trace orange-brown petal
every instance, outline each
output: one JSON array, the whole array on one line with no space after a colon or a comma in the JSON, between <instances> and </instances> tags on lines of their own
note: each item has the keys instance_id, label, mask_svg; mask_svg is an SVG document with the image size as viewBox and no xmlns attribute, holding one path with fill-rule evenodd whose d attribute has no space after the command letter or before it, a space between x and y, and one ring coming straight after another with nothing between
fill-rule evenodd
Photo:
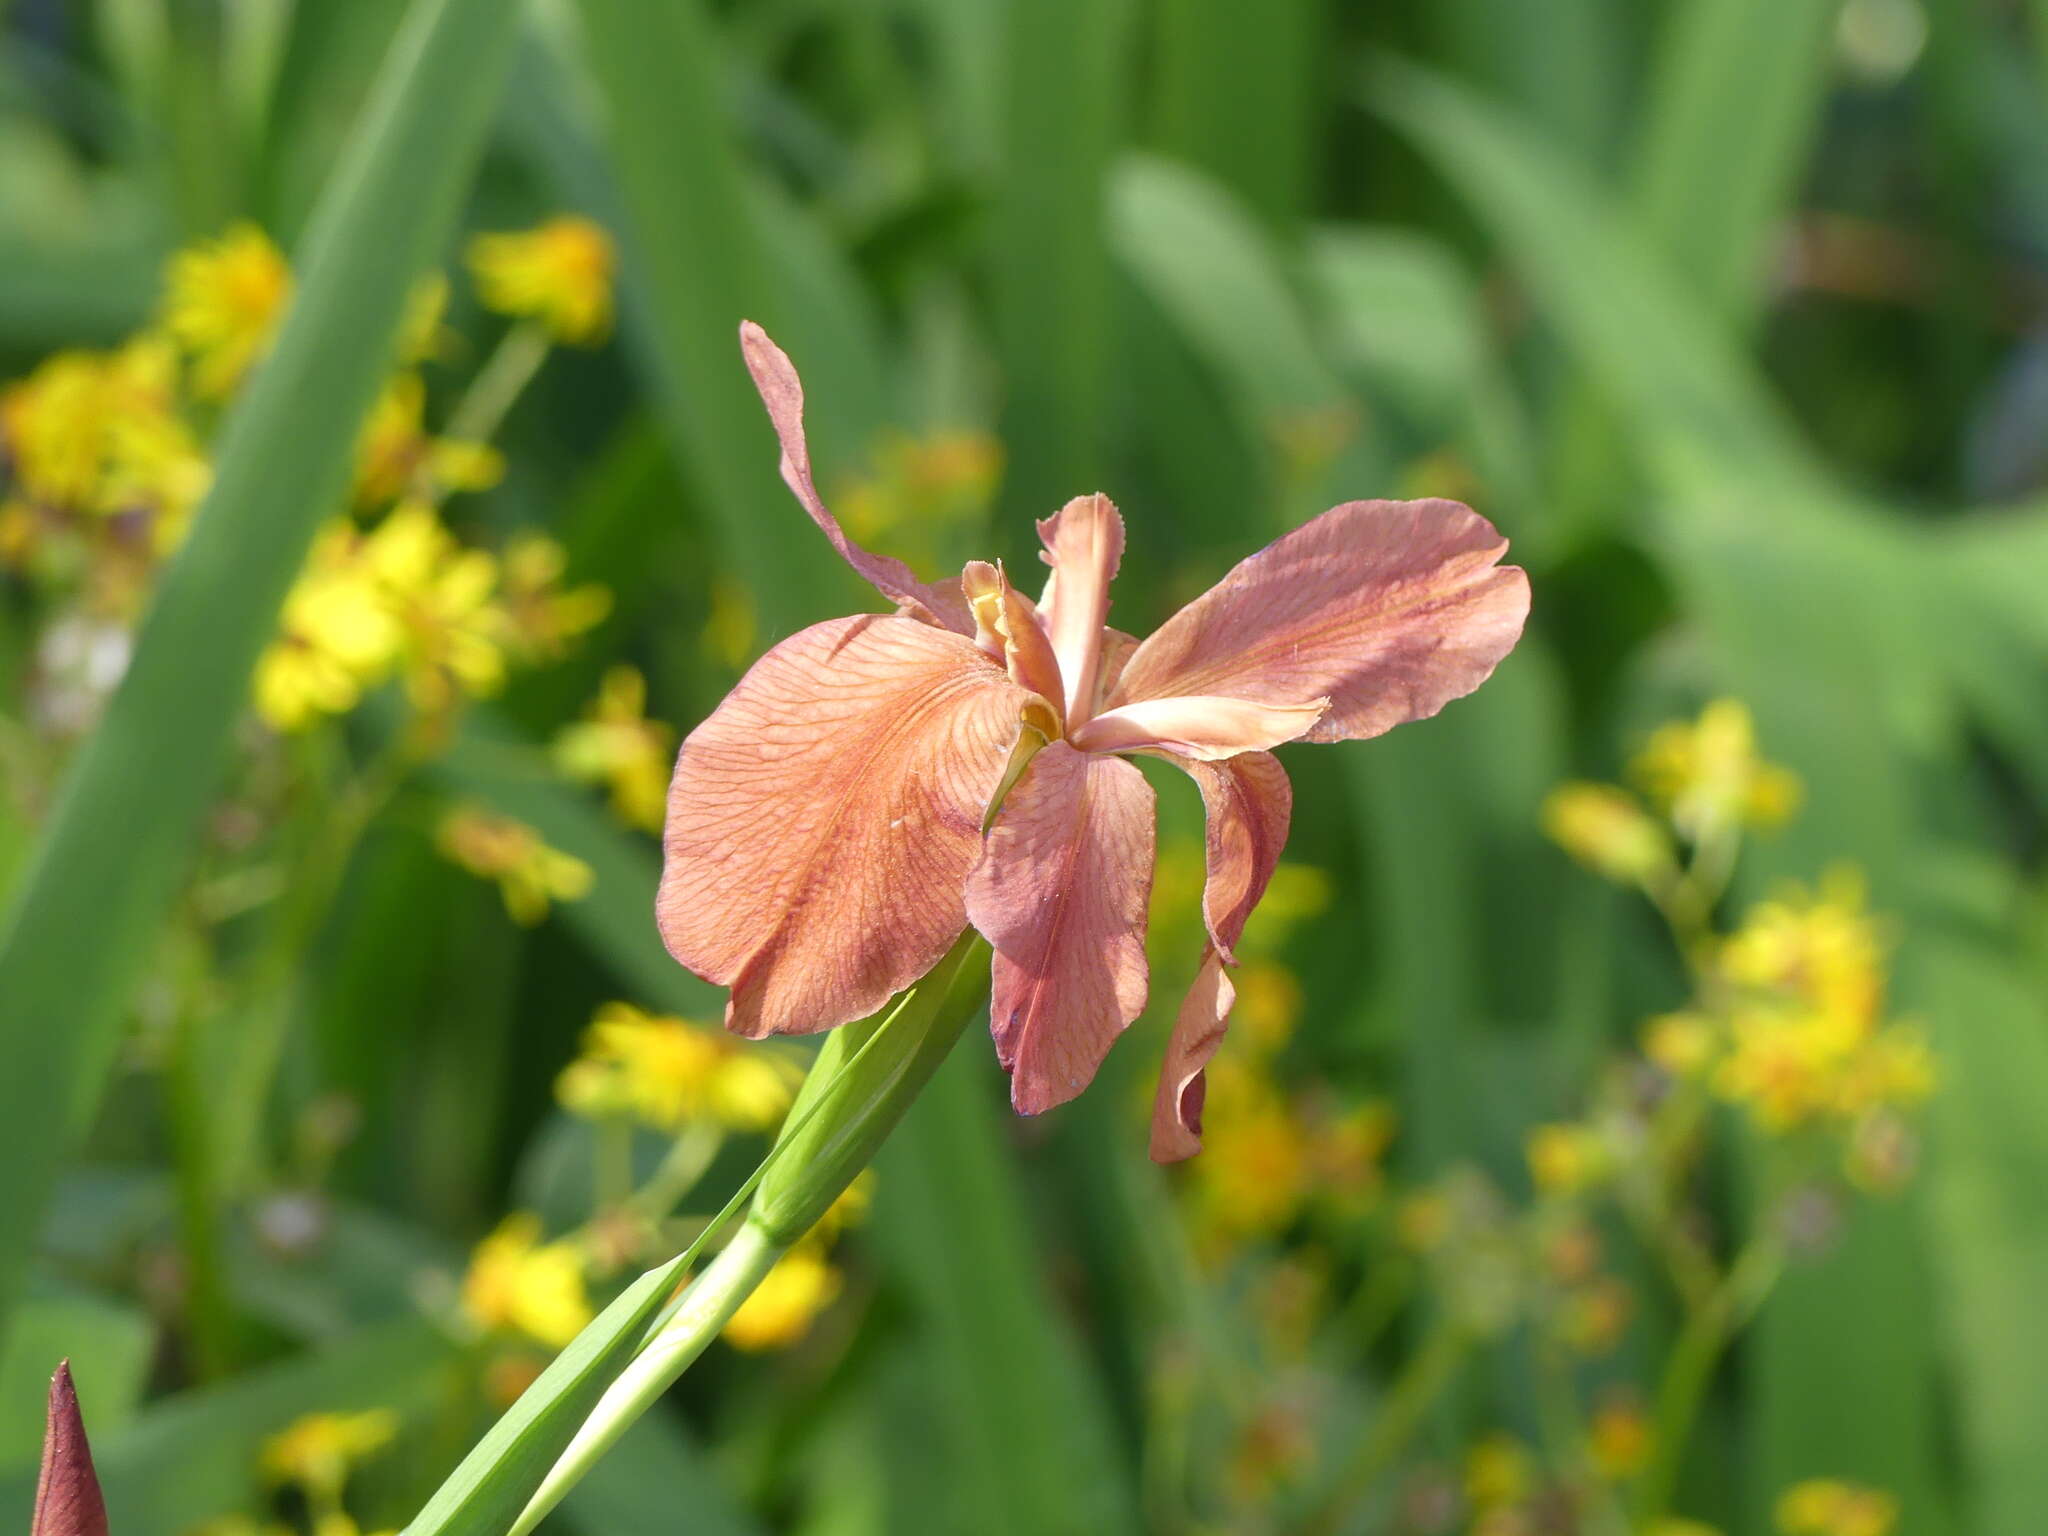
<instances>
[{"instance_id":1,"label":"orange-brown petal","mask_svg":"<svg viewBox=\"0 0 2048 1536\"><path fill-rule=\"evenodd\" d=\"M1306 706L1326 697L1330 705L1303 738L1314 741L1366 738L1427 715L1478 687L1519 639L1529 604L1525 572L1497 564L1508 546L1491 524L1460 503L1430 500L1351 502L1333 508L1245 560L1146 639L1124 668L1110 705L1186 695L1225 695L1271 705Z\"/></svg>"},{"instance_id":2,"label":"orange-brown petal","mask_svg":"<svg viewBox=\"0 0 2048 1536\"><path fill-rule=\"evenodd\" d=\"M1167 1163L1186 1159L1201 1150L1202 1116L1206 1093L1206 1068L1223 1040L1236 995L1220 955L1210 946L1176 1017L1155 1097L1150 1139L1150 1156L1155 1162Z\"/></svg>"},{"instance_id":3,"label":"orange-brown petal","mask_svg":"<svg viewBox=\"0 0 2048 1536\"><path fill-rule=\"evenodd\" d=\"M965 598L954 584L920 582L905 562L869 552L851 541L824 502L815 485L804 427L804 391L792 361L756 323L744 320L739 328L743 357L781 443L781 474L786 484L844 560L863 578L912 617L971 636L975 631Z\"/></svg>"},{"instance_id":4,"label":"orange-brown petal","mask_svg":"<svg viewBox=\"0 0 2048 1536\"><path fill-rule=\"evenodd\" d=\"M1189 695L1136 701L1103 711L1070 735L1075 746L1090 752L1161 751L1207 761L1222 760L1249 751L1262 751L1308 734L1329 703L1323 698L1304 705L1276 705L1219 695Z\"/></svg>"},{"instance_id":5,"label":"orange-brown petal","mask_svg":"<svg viewBox=\"0 0 2048 1536\"><path fill-rule=\"evenodd\" d=\"M1046 562L1053 568L1038 605L1065 685L1064 712L1070 731L1088 720L1097 704L1110 584L1120 564L1125 538L1122 518L1108 498L1098 493L1072 499L1058 513L1038 524Z\"/></svg>"},{"instance_id":6,"label":"orange-brown petal","mask_svg":"<svg viewBox=\"0 0 2048 1536\"><path fill-rule=\"evenodd\" d=\"M975 619L977 646L1003 663L1013 680L1043 697L1056 711L1062 707L1063 691L1059 667L1041 616L1033 603L1011 585L1001 564L970 560L963 571L962 588Z\"/></svg>"},{"instance_id":7,"label":"orange-brown petal","mask_svg":"<svg viewBox=\"0 0 2048 1536\"><path fill-rule=\"evenodd\" d=\"M800 632L768 652L682 745L670 794L658 920L671 954L706 980L731 987L727 1027L749 1037L815 1031L865 1016L930 969L967 924L961 886L981 850L981 820L1008 761L1028 695L965 638L901 616L868 615L825 622Z\"/></svg>"},{"instance_id":8,"label":"orange-brown petal","mask_svg":"<svg viewBox=\"0 0 2048 1536\"><path fill-rule=\"evenodd\" d=\"M1219 763L1175 758L1176 763L1193 778L1201 794L1205 811L1205 854L1204 917L1211 941L1226 963L1235 964L1235 947L1253 910L1264 893L1281 856L1289 833L1292 802L1291 785L1282 763L1268 752L1248 752Z\"/></svg>"},{"instance_id":9,"label":"orange-brown petal","mask_svg":"<svg viewBox=\"0 0 2048 1536\"><path fill-rule=\"evenodd\" d=\"M1036 1114L1073 1098L1087 1086L1117 1035L1144 1010L1149 982L1143 940L1155 853L1154 794L1137 769L1123 759L1079 753L1062 741L1045 747L1004 801L966 884L968 917L993 946L991 1022L999 1059L1012 1076L1012 1102L1021 1113Z\"/></svg>"}]
</instances>

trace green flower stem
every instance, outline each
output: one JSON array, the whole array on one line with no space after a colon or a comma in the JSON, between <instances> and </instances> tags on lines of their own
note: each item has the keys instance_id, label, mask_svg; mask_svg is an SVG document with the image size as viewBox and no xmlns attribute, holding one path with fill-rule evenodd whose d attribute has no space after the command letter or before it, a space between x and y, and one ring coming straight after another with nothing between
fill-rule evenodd
<instances>
[{"instance_id":1,"label":"green flower stem","mask_svg":"<svg viewBox=\"0 0 2048 1536\"><path fill-rule=\"evenodd\" d=\"M1447 1317L1438 1321L1398 1378L1319 1511L1303 1527L1314 1536L1332 1536L1360 1500L1370 1495L1416 1434L1428 1412L1459 1375L1476 1341L1470 1329L1457 1319Z\"/></svg>"},{"instance_id":2,"label":"green flower stem","mask_svg":"<svg viewBox=\"0 0 2048 1536\"><path fill-rule=\"evenodd\" d=\"M487 443L494 437L502 422L544 362L552 346L546 329L530 319L514 326L507 332L474 378L449 419L444 436L450 441Z\"/></svg>"},{"instance_id":3,"label":"green flower stem","mask_svg":"<svg viewBox=\"0 0 2048 1536\"><path fill-rule=\"evenodd\" d=\"M507 1535L526 1536L709 1345L787 1250L749 1220L712 1262L684 1291L679 1307L606 1392Z\"/></svg>"},{"instance_id":4,"label":"green flower stem","mask_svg":"<svg viewBox=\"0 0 2048 1536\"><path fill-rule=\"evenodd\" d=\"M784 1254L803 1237L868 1164L987 997L989 953L985 942L969 930L919 984L872 1018L833 1030L819 1052L775 1143L756 1176L754 1207L731 1241L655 1323L636 1357L612 1383L540 1486L507 1536L526 1536L630 1426L701 1354ZM750 1191L743 1189L727 1211Z\"/></svg>"},{"instance_id":5,"label":"green flower stem","mask_svg":"<svg viewBox=\"0 0 2048 1536\"><path fill-rule=\"evenodd\" d=\"M1705 1304L1690 1312L1673 1345L1659 1384L1649 1463L1637 1488L1635 1511L1638 1528L1649 1529L1667 1512L1697 1414L1728 1343L1761 1303L1782 1271L1784 1256L1782 1242L1768 1229L1749 1243Z\"/></svg>"}]
</instances>

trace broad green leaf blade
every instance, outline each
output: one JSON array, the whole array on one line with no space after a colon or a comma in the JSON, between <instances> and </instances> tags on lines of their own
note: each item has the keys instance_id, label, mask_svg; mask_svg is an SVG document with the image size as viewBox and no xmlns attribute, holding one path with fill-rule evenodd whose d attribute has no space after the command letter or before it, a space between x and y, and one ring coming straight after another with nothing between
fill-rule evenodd
<instances>
[{"instance_id":1,"label":"broad green leaf blade","mask_svg":"<svg viewBox=\"0 0 2048 1536\"><path fill-rule=\"evenodd\" d=\"M681 1278L685 1255L641 1276L572 1341L482 1439L405 1530L405 1536L498 1536L512 1525L608 1387L637 1352L648 1328Z\"/></svg>"},{"instance_id":2,"label":"broad green leaf blade","mask_svg":"<svg viewBox=\"0 0 2048 1536\"><path fill-rule=\"evenodd\" d=\"M245 705L251 671L318 525L344 492L358 423L381 381L408 291L445 239L493 111L519 12L498 0L419 0L300 252L301 287L272 357L260 370L224 428L214 483L186 544L165 574L125 680L67 778L55 813L15 893L0 943L0 1054L10 1063L0 1100L18 1154L0 1201L0 1317L12 1299L59 1161L95 1102L112 1058L122 1006L145 964Z\"/></svg>"},{"instance_id":3,"label":"broad green leaf blade","mask_svg":"<svg viewBox=\"0 0 2048 1536\"><path fill-rule=\"evenodd\" d=\"M1040 1270L1021 1187L1000 1135L996 1108L985 1092L990 1071L980 1045L971 1037L934 1078L879 1158L875 1226L889 1263L908 1285L931 1351L922 1416L944 1438L946 1475L930 1493L944 1508L937 1527L1006 1536L1072 1536L1137 1529L1138 1522L1099 1383L1089 1372L1069 1324L1053 1310Z\"/></svg>"},{"instance_id":4,"label":"broad green leaf blade","mask_svg":"<svg viewBox=\"0 0 2048 1536\"><path fill-rule=\"evenodd\" d=\"M1521 279L1623 418L1652 470L1736 469L1750 482L1817 488L1822 474L1729 334L1672 277L1638 229L1614 210L1586 174L1532 134L1528 126L1453 84L1408 66L1386 65L1373 70L1363 97L1401 129L1462 195L1499 243Z\"/></svg>"},{"instance_id":5,"label":"broad green leaf blade","mask_svg":"<svg viewBox=\"0 0 2048 1536\"><path fill-rule=\"evenodd\" d=\"M1001 430L1010 457L1003 502L1012 513L1043 517L1069 497L1094 488L1106 467L1109 378L1115 350L1111 276L1103 224L1106 173L1122 130L1126 67L1135 9L1129 0L1038 0L998 8L1007 20L1000 37L1000 150L988 219L988 277L1007 406Z\"/></svg>"},{"instance_id":6,"label":"broad green leaf blade","mask_svg":"<svg viewBox=\"0 0 2048 1536\"><path fill-rule=\"evenodd\" d=\"M1761 296L1767 242L1797 187L1831 77L1837 0L1684 0L1668 13L1645 110L1640 158L1636 167L1635 204L1645 231L1713 313L1745 330Z\"/></svg>"},{"instance_id":7,"label":"broad green leaf blade","mask_svg":"<svg viewBox=\"0 0 2048 1536\"><path fill-rule=\"evenodd\" d=\"M792 502L777 476L774 439L740 357L737 326L746 318L763 324L803 368L806 338L782 327L785 312L733 133L716 33L698 1L580 0L588 62L602 101L603 129L623 211L625 267L636 341L650 372L671 448L731 559L732 574L755 607L765 633L779 636L844 611L857 585ZM829 488L835 467L819 455L820 480Z\"/></svg>"}]
</instances>

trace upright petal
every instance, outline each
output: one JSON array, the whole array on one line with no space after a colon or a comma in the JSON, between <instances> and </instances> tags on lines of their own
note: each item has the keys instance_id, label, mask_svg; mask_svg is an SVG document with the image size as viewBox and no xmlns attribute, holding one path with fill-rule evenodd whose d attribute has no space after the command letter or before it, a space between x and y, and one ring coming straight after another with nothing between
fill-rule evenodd
<instances>
[{"instance_id":1,"label":"upright petal","mask_svg":"<svg viewBox=\"0 0 2048 1536\"><path fill-rule=\"evenodd\" d=\"M963 595L952 584L923 584L903 561L865 551L847 536L816 490L803 423L804 395L799 375L789 358L756 323L744 321L739 329L744 359L782 445L781 476L842 558L861 576L912 617L969 635L975 629Z\"/></svg>"},{"instance_id":2,"label":"upright petal","mask_svg":"<svg viewBox=\"0 0 2048 1536\"><path fill-rule=\"evenodd\" d=\"M50 1386L43 1455L29 1536L108 1536L108 1521L68 1363L60 1363Z\"/></svg>"},{"instance_id":3,"label":"upright petal","mask_svg":"<svg viewBox=\"0 0 2048 1536\"><path fill-rule=\"evenodd\" d=\"M1426 717L1477 687L1516 643L1528 611L1528 584L1521 569L1497 565L1507 543L1487 521L1455 501L1355 502L1337 506L1248 558L1144 641L1121 675L1111 706L1184 695L1226 695L1268 705L1305 706L1327 697L1330 705L1302 738L1317 742L1372 737L1408 720Z\"/></svg>"},{"instance_id":4,"label":"upright petal","mask_svg":"<svg viewBox=\"0 0 2048 1536\"><path fill-rule=\"evenodd\" d=\"M993 946L991 1022L999 1059L1012 1076L1012 1102L1021 1113L1036 1114L1071 1099L1087 1086L1115 1038L1143 1009L1148 995L1144 936L1154 859L1154 794L1137 769L1119 758L1083 754L1058 741L1043 749L1003 803L966 885L968 918Z\"/></svg>"},{"instance_id":5,"label":"upright petal","mask_svg":"<svg viewBox=\"0 0 2048 1536\"><path fill-rule=\"evenodd\" d=\"M1120 515L1109 499L1099 493L1070 500L1058 513L1038 524L1046 562L1053 568L1039 605L1064 681L1066 718L1070 732L1092 716L1097 699L1110 585L1119 565L1124 546L1124 529Z\"/></svg>"},{"instance_id":6,"label":"upright petal","mask_svg":"<svg viewBox=\"0 0 2048 1536\"><path fill-rule=\"evenodd\" d=\"M1205 949L1200 970L1181 1006L1169 1042L1155 1098L1150 1139L1150 1157L1157 1163L1180 1161L1200 1151L1206 1087L1206 1067L1221 1044L1235 999L1234 987L1215 948Z\"/></svg>"},{"instance_id":7,"label":"upright petal","mask_svg":"<svg viewBox=\"0 0 2048 1536\"><path fill-rule=\"evenodd\" d=\"M1000 563L969 561L963 572L961 586L974 616L978 648L1002 661L1012 679L1045 699L1056 710L1061 708L1064 694L1059 667L1041 616L1029 599L1010 584Z\"/></svg>"},{"instance_id":8,"label":"upright petal","mask_svg":"<svg viewBox=\"0 0 2048 1536\"><path fill-rule=\"evenodd\" d=\"M1206 814L1206 875L1203 899L1204 918L1210 937L1199 972L1183 1002L1171 1034L1155 1100L1150 1154L1156 1162L1178 1161L1200 1150L1206 1067L1223 1040L1236 993L1223 967L1235 962L1234 949L1282 854L1291 819L1291 787L1281 764L1267 752L1249 752L1222 762L1175 759L1194 779L1202 795Z\"/></svg>"},{"instance_id":9,"label":"upright petal","mask_svg":"<svg viewBox=\"0 0 2048 1536\"><path fill-rule=\"evenodd\" d=\"M813 625L769 651L682 745L670 793L657 920L672 955L705 979L731 987L727 1027L750 1037L824 1029L868 1014L935 964L967 923L961 887L980 850L982 817L1006 766L1028 696L968 640L902 616L867 615Z\"/></svg>"}]
</instances>

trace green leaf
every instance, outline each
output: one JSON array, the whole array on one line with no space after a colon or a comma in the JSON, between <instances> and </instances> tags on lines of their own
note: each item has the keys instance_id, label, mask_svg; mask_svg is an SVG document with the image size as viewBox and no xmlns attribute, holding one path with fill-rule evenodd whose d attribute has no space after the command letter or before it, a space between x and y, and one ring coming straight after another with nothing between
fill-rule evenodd
<instances>
[{"instance_id":1,"label":"green leaf","mask_svg":"<svg viewBox=\"0 0 2048 1536\"><path fill-rule=\"evenodd\" d=\"M346 485L358 423L381 381L408 291L445 239L489 121L519 13L499 0L419 0L300 252L301 286L276 347L225 424L214 482L187 541L163 577L130 668L101 725L71 767L53 817L14 895L0 943L0 1051L10 1065L0 1100L18 1154L0 1201L0 1316L12 1299L58 1164L97 1099L114 1053L122 1005L146 964L246 705L250 674L320 521L333 510Z\"/></svg>"},{"instance_id":2,"label":"green leaf","mask_svg":"<svg viewBox=\"0 0 2048 1536\"><path fill-rule=\"evenodd\" d=\"M405 1536L499 1536L513 1523L611 1383L638 1351L648 1329L682 1276L687 1253L641 1276L572 1341L481 1440L405 1530Z\"/></svg>"}]
</instances>

